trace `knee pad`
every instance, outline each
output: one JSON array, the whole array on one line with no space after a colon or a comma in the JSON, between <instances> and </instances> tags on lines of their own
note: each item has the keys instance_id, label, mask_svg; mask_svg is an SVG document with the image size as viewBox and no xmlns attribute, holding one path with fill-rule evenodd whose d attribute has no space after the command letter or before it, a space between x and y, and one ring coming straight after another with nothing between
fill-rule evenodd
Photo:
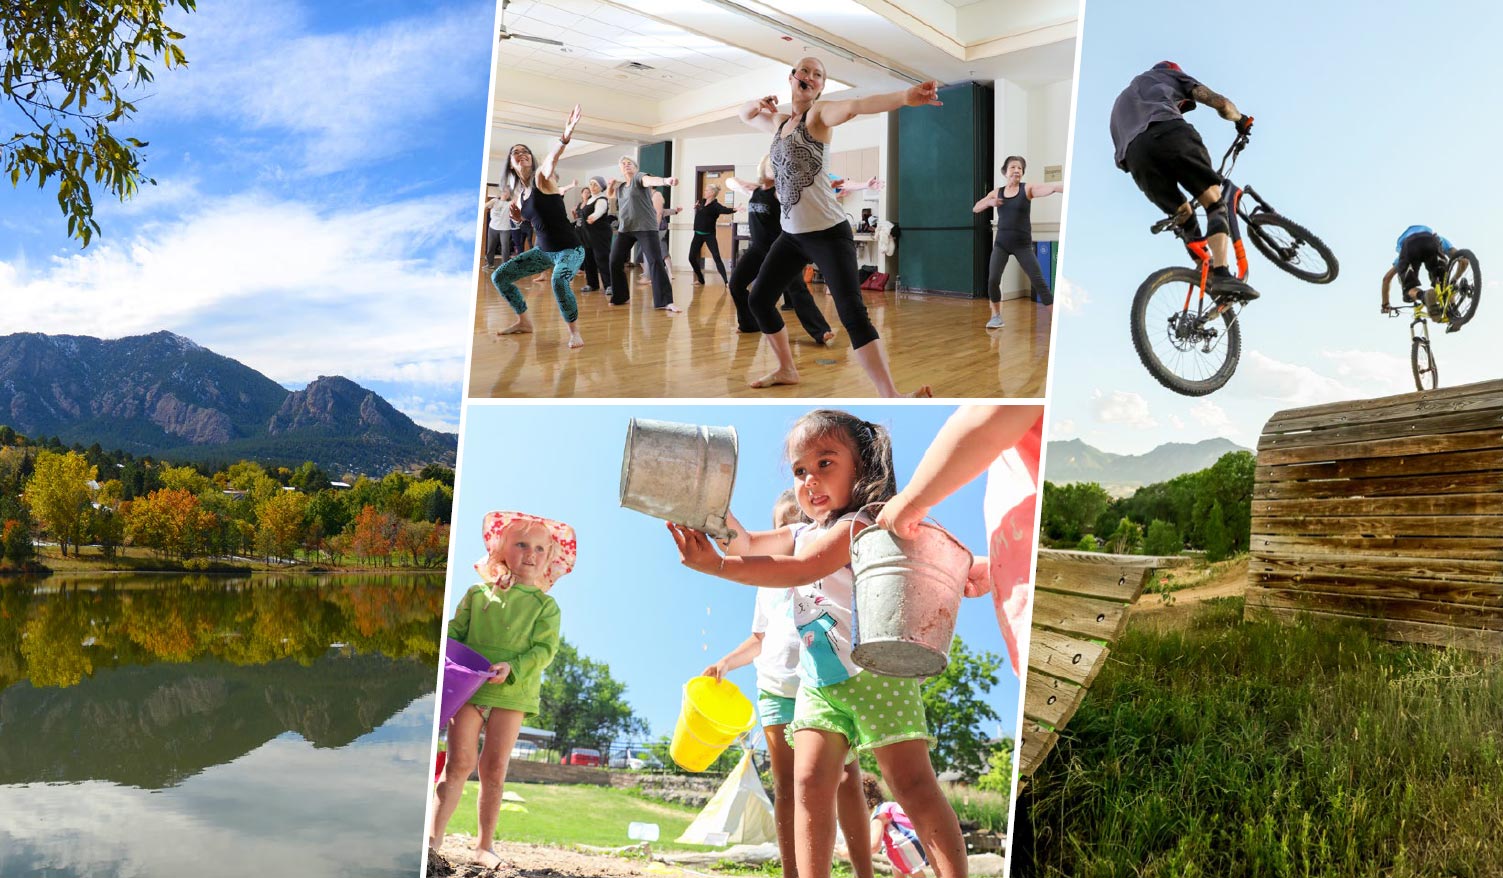
<instances>
[{"instance_id":1,"label":"knee pad","mask_svg":"<svg viewBox=\"0 0 1503 878\"><path fill-rule=\"evenodd\" d=\"M1230 230L1226 205L1219 201L1207 209L1207 219L1208 235L1229 234Z\"/></svg>"}]
</instances>

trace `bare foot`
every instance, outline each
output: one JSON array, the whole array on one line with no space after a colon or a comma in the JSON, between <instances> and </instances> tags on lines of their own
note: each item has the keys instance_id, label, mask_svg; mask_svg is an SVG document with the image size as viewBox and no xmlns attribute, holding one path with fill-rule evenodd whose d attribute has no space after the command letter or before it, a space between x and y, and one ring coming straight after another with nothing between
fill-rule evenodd
<instances>
[{"instance_id":1,"label":"bare foot","mask_svg":"<svg viewBox=\"0 0 1503 878\"><path fill-rule=\"evenodd\" d=\"M800 379L797 371L789 371L777 370L748 383L750 387L760 389L780 385L790 385L799 383Z\"/></svg>"},{"instance_id":2,"label":"bare foot","mask_svg":"<svg viewBox=\"0 0 1503 878\"><path fill-rule=\"evenodd\" d=\"M821 343L827 346L831 344L835 338L837 333L833 330L832 330L825 333L821 340Z\"/></svg>"},{"instance_id":3,"label":"bare foot","mask_svg":"<svg viewBox=\"0 0 1503 878\"><path fill-rule=\"evenodd\" d=\"M487 870L495 870L504 865L498 855L493 851L489 849L476 849L471 859L471 862Z\"/></svg>"},{"instance_id":4,"label":"bare foot","mask_svg":"<svg viewBox=\"0 0 1503 878\"><path fill-rule=\"evenodd\" d=\"M569 348L576 349L583 347L584 341L578 331L572 331L571 329L568 345Z\"/></svg>"},{"instance_id":5,"label":"bare foot","mask_svg":"<svg viewBox=\"0 0 1503 878\"><path fill-rule=\"evenodd\" d=\"M662 310L671 313L682 313L682 309L671 303L658 310Z\"/></svg>"},{"instance_id":6,"label":"bare foot","mask_svg":"<svg viewBox=\"0 0 1503 878\"><path fill-rule=\"evenodd\" d=\"M902 394L903 398L933 398L933 392L930 385L923 385L917 390L906 394Z\"/></svg>"},{"instance_id":7,"label":"bare foot","mask_svg":"<svg viewBox=\"0 0 1503 878\"><path fill-rule=\"evenodd\" d=\"M522 315L515 323L508 327L497 332L496 335L506 335L531 333L533 329L529 319Z\"/></svg>"}]
</instances>

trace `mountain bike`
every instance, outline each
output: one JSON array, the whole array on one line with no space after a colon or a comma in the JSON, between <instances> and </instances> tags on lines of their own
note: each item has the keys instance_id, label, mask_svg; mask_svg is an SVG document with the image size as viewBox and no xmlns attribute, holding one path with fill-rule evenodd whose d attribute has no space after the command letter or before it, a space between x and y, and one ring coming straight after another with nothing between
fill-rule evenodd
<instances>
[{"instance_id":1,"label":"mountain bike","mask_svg":"<svg viewBox=\"0 0 1503 878\"><path fill-rule=\"evenodd\" d=\"M1131 326L1132 342L1145 368L1165 387L1183 395L1203 396L1223 387L1235 370L1242 351L1238 316L1246 301L1236 297L1217 297L1207 291L1211 273L1211 259L1206 237L1195 237L1172 216L1151 226L1153 234L1171 230L1181 239L1195 264L1193 268L1174 266L1152 273L1139 287L1132 303ZM1312 283L1325 284L1334 280L1340 267L1330 248L1309 230L1278 213L1251 187L1238 187L1228 176L1249 139L1248 125L1242 128L1223 157L1218 171L1239 278L1245 280L1249 272L1242 231L1263 255L1289 274Z\"/></svg>"},{"instance_id":2,"label":"mountain bike","mask_svg":"<svg viewBox=\"0 0 1503 878\"><path fill-rule=\"evenodd\" d=\"M1450 252L1442 277L1433 280L1434 311L1423 296L1412 302L1411 343L1411 365L1417 391L1433 390L1438 386L1438 367L1429 341L1428 322L1432 320L1447 326L1448 333L1457 331L1475 315L1480 299L1480 267L1472 251L1462 249ZM1402 307L1390 307L1386 313L1395 318L1404 312Z\"/></svg>"}]
</instances>

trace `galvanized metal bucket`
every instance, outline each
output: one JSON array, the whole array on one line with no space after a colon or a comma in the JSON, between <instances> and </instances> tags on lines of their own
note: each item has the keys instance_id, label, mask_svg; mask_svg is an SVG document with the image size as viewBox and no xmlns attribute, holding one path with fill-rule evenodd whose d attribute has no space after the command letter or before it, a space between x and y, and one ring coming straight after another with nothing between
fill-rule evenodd
<instances>
[{"instance_id":1,"label":"galvanized metal bucket","mask_svg":"<svg viewBox=\"0 0 1503 878\"><path fill-rule=\"evenodd\" d=\"M734 427L715 427L633 418L629 423L622 464L620 488L620 505L661 519L698 529L719 540L733 536L726 521L735 480L738 444Z\"/></svg>"},{"instance_id":2,"label":"galvanized metal bucket","mask_svg":"<svg viewBox=\"0 0 1503 878\"><path fill-rule=\"evenodd\" d=\"M854 575L853 660L859 667L890 677L930 677L944 671L973 554L939 525L923 522L915 539L901 539L891 532L873 525L851 539L851 558Z\"/></svg>"}]
</instances>

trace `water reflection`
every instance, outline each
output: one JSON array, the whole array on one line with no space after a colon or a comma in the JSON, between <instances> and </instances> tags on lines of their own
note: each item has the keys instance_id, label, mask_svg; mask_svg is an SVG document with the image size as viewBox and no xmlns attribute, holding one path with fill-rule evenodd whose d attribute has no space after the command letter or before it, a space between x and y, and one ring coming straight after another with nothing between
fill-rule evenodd
<instances>
[{"instance_id":1,"label":"water reflection","mask_svg":"<svg viewBox=\"0 0 1503 878\"><path fill-rule=\"evenodd\" d=\"M0 875L413 875L418 870L443 584L439 577L306 577L295 579L130 576L106 580L48 578L41 586L0 586Z\"/></svg>"}]
</instances>

